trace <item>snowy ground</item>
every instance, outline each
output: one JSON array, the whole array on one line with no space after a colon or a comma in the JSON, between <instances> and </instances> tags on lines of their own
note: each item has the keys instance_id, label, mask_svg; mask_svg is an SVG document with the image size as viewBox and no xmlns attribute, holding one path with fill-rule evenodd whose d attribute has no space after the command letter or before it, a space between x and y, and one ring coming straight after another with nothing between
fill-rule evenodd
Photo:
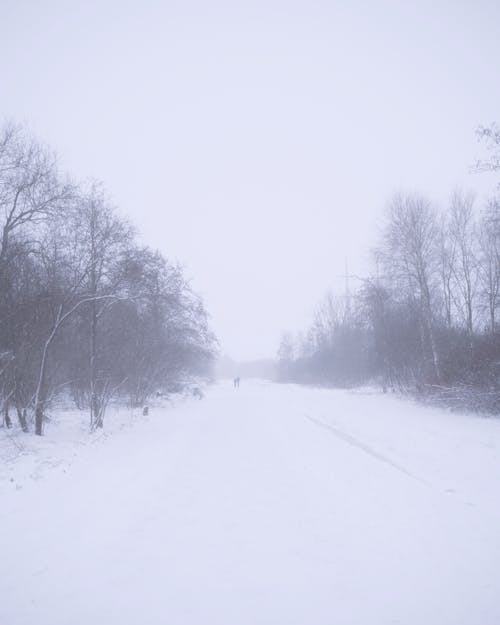
<instances>
[{"instance_id":1,"label":"snowy ground","mask_svg":"<svg viewBox=\"0 0 500 625\"><path fill-rule=\"evenodd\" d=\"M0 625L11 625L435 625L499 625L500 616L500 421L446 413L375 393L322 390L244 381L239 391L224 383L210 388L203 401L185 400L174 407L154 408L147 419L122 413L108 415L111 434L101 438L84 433L76 414L74 430L53 425L43 440L0 432L0 583Z\"/></svg>"}]
</instances>

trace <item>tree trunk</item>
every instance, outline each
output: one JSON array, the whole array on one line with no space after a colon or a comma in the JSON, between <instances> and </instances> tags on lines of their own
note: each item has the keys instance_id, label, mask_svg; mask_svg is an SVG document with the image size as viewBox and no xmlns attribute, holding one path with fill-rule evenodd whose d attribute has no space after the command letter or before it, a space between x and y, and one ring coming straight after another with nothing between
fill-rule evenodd
<instances>
[{"instance_id":1,"label":"tree trunk","mask_svg":"<svg viewBox=\"0 0 500 625\"><path fill-rule=\"evenodd\" d=\"M97 321L97 309L96 300L91 301L90 338L89 374L90 378L89 382L90 388L90 425L91 429L99 425L100 403L96 386L97 382L96 377L96 343ZM91 261L90 265L91 269L90 274L90 290L91 296L95 297L97 286L96 263L96 210L94 204L92 203L90 219L90 246Z\"/></svg>"},{"instance_id":2,"label":"tree trunk","mask_svg":"<svg viewBox=\"0 0 500 625\"><path fill-rule=\"evenodd\" d=\"M35 434L41 436L43 433L43 428L45 401L46 397L45 380L48 351L51 344L56 334L61 322L63 306L60 305L52 331L45 343L40 366L39 378L35 398Z\"/></svg>"},{"instance_id":3,"label":"tree trunk","mask_svg":"<svg viewBox=\"0 0 500 625\"><path fill-rule=\"evenodd\" d=\"M6 426L9 430L12 426L12 422L9 413L9 403L10 402L6 401L4 409L4 422Z\"/></svg>"},{"instance_id":4,"label":"tree trunk","mask_svg":"<svg viewBox=\"0 0 500 625\"><path fill-rule=\"evenodd\" d=\"M44 410L43 402L38 401L36 405L35 410L35 434L39 436L43 435Z\"/></svg>"},{"instance_id":5,"label":"tree trunk","mask_svg":"<svg viewBox=\"0 0 500 625\"><path fill-rule=\"evenodd\" d=\"M19 423L21 427L23 432L28 432L28 428L26 416L26 409L21 409L17 404L16 409Z\"/></svg>"},{"instance_id":6,"label":"tree trunk","mask_svg":"<svg viewBox=\"0 0 500 625\"><path fill-rule=\"evenodd\" d=\"M99 401L96 386L96 328L97 324L96 305L94 300L91 304L90 338L90 360L89 364L90 380L90 422L91 428L95 426L98 419L99 412Z\"/></svg>"}]
</instances>

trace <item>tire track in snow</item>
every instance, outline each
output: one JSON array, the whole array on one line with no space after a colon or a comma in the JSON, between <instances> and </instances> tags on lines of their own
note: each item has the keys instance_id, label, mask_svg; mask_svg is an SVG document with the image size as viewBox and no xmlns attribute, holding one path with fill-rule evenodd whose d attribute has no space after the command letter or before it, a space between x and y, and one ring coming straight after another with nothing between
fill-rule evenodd
<instances>
[{"instance_id":1,"label":"tire track in snow","mask_svg":"<svg viewBox=\"0 0 500 625\"><path fill-rule=\"evenodd\" d=\"M311 422L317 426L327 430L343 441L352 446L359 449L375 459L388 465L409 477L425 485L430 485L426 481L412 473L405 468L349 434L334 426L305 414L304 416Z\"/></svg>"}]
</instances>

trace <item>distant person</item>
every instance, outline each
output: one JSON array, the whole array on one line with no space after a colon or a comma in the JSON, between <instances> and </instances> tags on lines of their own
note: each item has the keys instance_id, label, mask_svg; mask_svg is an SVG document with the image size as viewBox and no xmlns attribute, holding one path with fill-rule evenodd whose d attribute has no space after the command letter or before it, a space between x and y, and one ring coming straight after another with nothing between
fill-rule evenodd
<instances>
[{"instance_id":1,"label":"distant person","mask_svg":"<svg viewBox=\"0 0 500 625\"><path fill-rule=\"evenodd\" d=\"M233 382L234 384L234 388L239 388L240 384L240 377L238 376L239 377L235 377Z\"/></svg>"}]
</instances>

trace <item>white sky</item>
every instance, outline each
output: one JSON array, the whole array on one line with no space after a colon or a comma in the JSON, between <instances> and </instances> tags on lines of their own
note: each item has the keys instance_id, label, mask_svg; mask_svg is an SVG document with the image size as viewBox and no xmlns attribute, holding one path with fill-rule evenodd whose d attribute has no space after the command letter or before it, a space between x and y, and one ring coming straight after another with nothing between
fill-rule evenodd
<instances>
[{"instance_id":1,"label":"white sky","mask_svg":"<svg viewBox=\"0 0 500 625\"><path fill-rule=\"evenodd\" d=\"M99 0L44 1L0 0L0 116L28 122L39 137L57 149L63 166L76 176L102 178L121 210L139 227L143 241L184 263L196 289L204 295L222 350L235 358L274 356L282 329L299 330L308 324L317 301L329 287L341 290L345 255L353 272L365 272L369 246L375 242L380 215L388 198L397 189L419 189L442 204L456 185L478 190L480 197L493 188L492 176L469 175L470 164L484 153L473 135L477 124L500 120L500 1L313 1L149 1Z\"/></svg>"}]
</instances>

